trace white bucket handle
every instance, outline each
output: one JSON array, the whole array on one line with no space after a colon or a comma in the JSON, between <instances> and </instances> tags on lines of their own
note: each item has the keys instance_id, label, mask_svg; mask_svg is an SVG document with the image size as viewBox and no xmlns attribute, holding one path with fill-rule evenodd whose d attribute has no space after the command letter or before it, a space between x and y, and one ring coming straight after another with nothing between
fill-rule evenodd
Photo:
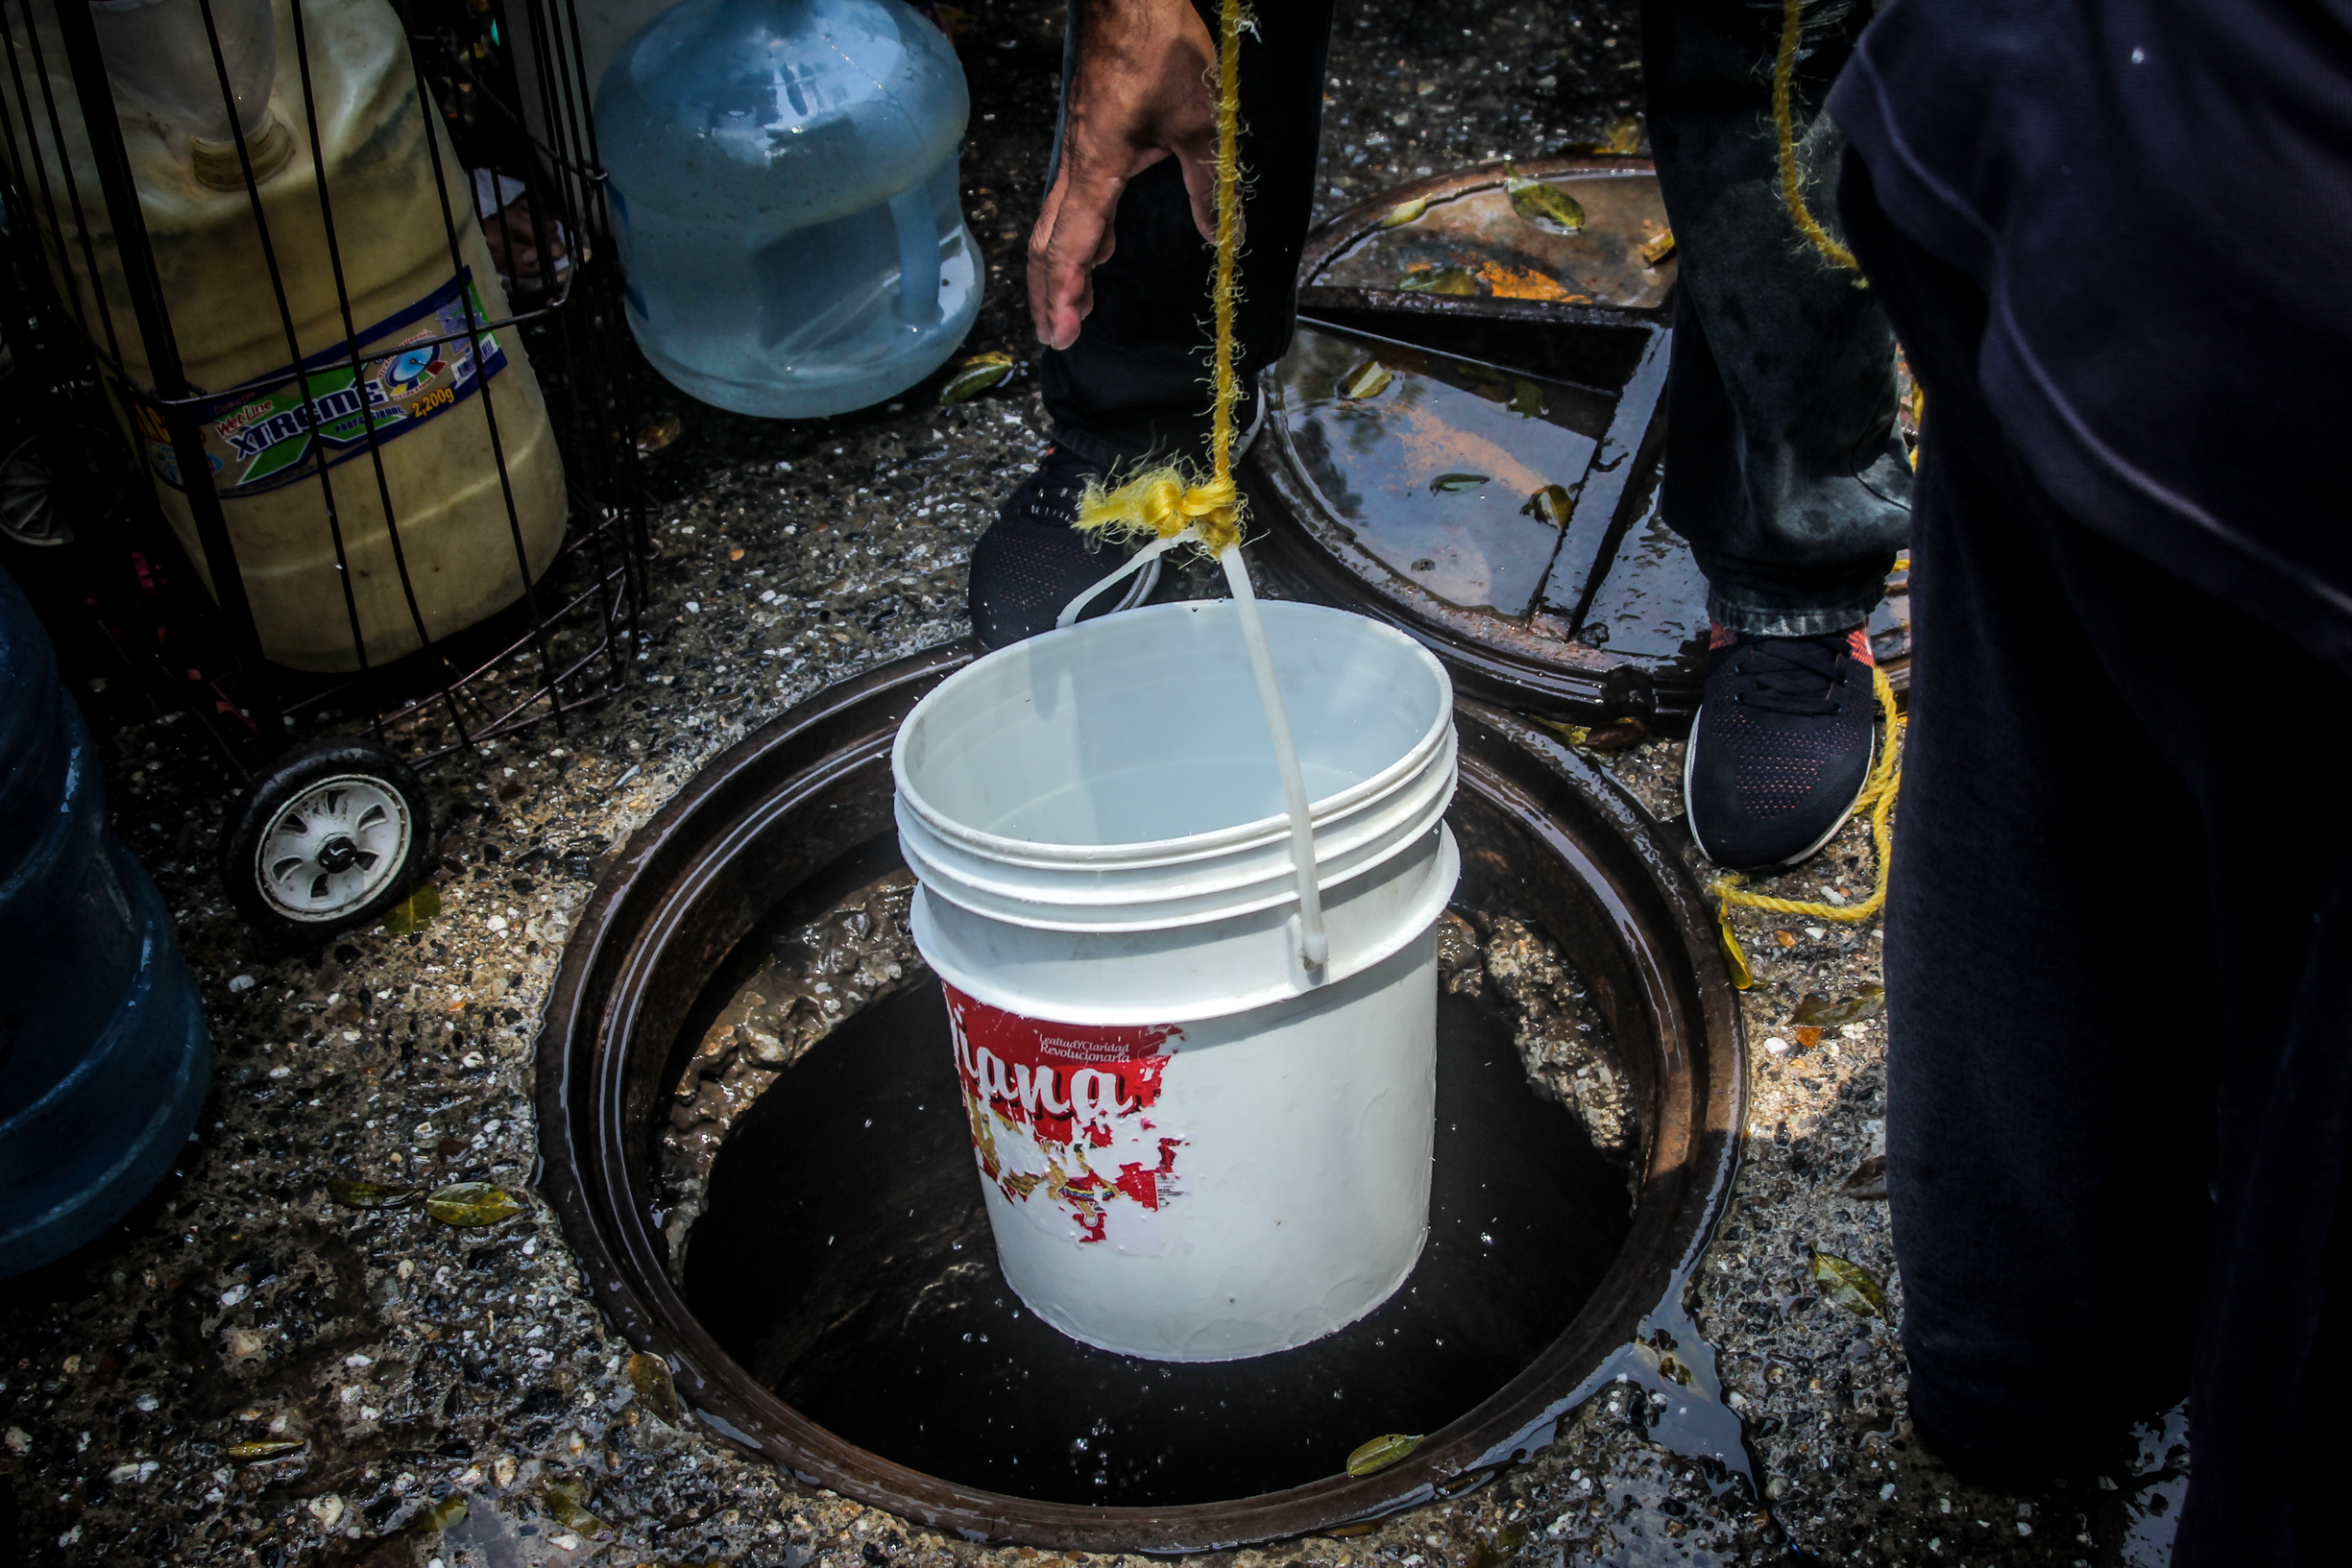
<instances>
[{"instance_id":1,"label":"white bucket handle","mask_svg":"<svg viewBox=\"0 0 2352 1568\"><path fill-rule=\"evenodd\" d=\"M1055 629L1064 629L1074 624L1085 607L1105 591L1136 572L1187 536L1180 535L1170 538L1157 539L1138 551L1121 567L1093 584L1066 605L1056 617Z\"/></svg>"},{"instance_id":2,"label":"white bucket handle","mask_svg":"<svg viewBox=\"0 0 2352 1568\"><path fill-rule=\"evenodd\" d=\"M1253 589L1237 545L1228 544L1218 556L1231 590L1271 736L1285 797L1299 905L1297 946L1311 987L1321 983L1330 952L1320 894L1310 805L1293 734L1268 645ZM1196 541L1196 532L1190 528L1175 536L1157 539L1067 604L1056 618L1055 629L1068 628L1096 597L1177 543Z\"/></svg>"},{"instance_id":3,"label":"white bucket handle","mask_svg":"<svg viewBox=\"0 0 2352 1568\"><path fill-rule=\"evenodd\" d=\"M1237 544L1228 544L1218 556L1231 589L1284 787L1299 903L1298 950L1311 985L1319 984L1330 953L1321 902L1310 808L1293 734L1268 644L1254 591Z\"/></svg>"}]
</instances>

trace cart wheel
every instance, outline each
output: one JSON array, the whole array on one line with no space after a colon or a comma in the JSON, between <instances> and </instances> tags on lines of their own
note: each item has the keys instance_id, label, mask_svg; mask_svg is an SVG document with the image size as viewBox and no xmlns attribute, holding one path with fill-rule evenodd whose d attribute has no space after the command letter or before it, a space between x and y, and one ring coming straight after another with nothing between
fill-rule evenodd
<instances>
[{"instance_id":1,"label":"cart wheel","mask_svg":"<svg viewBox=\"0 0 2352 1568\"><path fill-rule=\"evenodd\" d=\"M75 536L71 518L96 519L109 516L121 498L120 448L108 432L79 427L12 437L0 444L0 537L32 547L54 547L71 543Z\"/></svg>"},{"instance_id":2,"label":"cart wheel","mask_svg":"<svg viewBox=\"0 0 2352 1568\"><path fill-rule=\"evenodd\" d=\"M289 943L314 942L370 924L405 892L426 856L430 823L422 782L395 753L373 741L343 738L318 742L287 754L255 779L222 841L222 875L231 903L253 927Z\"/></svg>"}]
</instances>

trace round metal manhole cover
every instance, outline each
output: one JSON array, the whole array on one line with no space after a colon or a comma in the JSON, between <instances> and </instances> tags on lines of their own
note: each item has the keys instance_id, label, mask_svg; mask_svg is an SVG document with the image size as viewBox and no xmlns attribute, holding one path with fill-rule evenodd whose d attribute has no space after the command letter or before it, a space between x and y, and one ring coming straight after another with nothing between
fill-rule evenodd
<instances>
[{"instance_id":1,"label":"round metal manhole cover","mask_svg":"<svg viewBox=\"0 0 2352 1568\"><path fill-rule=\"evenodd\" d=\"M1087 1551L1194 1552L1336 1528L1467 1489L1546 1443L1557 1421L1610 1376L1675 1376L1641 1335L1690 1332L1679 1314L1683 1282L1729 1193L1746 1096L1740 1025L1710 916L1685 865L1607 776L1529 720L1470 701L1457 705L1462 782L1448 818L1462 848L1461 920L1440 1030L1438 1137L1430 1242L1407 1288L1361 1321L1316 1344L1249 1362L1173 1366L1090 1350L1025 1317L995 1266L937 987L903 937L906 876L892 827L889 744L913 703L972 656L968 643L909 657L815 697L724 753L634 836L585 909L557 977L538 1057L545 1184L602 1308L627 1339L672 1368L680 1414L810 1482L965 1537ZM1392 1432L1420 1439L1393 1462L1348 1474L1350 1456ZM1727 1469L1746 1469L1736 1418L1717 1405L1713 1451Z\"/></svg>"},{"instance_id":2,"label":"round metal manhole cover","mask_svg":"<svg viewBox=\"0 0 2352 1568\"><path fill-rule=\"evenodd\" d=\"M1689 551L1658 511L1676 262L1663 205L1648 159L1622 156L1482 165L1400 186L1338 215L1310 238L1301 265L1297 330L1289 355L1266 373L1266 426L1242 469L1275 568L1312 596L1386 619L1428 643L1469 694L1559 717L1685 716L1697 707L1707 636L1706 585ZM1909 652L1907 569L1898 569L1869 627L1875 652L1899 691L1906 686Z\"/></svg>"}]
</instances>

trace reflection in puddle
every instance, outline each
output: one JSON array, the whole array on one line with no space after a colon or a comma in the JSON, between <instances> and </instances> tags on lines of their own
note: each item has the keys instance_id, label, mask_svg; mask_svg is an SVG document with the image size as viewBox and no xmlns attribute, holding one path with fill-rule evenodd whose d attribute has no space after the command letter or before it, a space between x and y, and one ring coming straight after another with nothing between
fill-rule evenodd
<instances>
[{"instance_id":1,"label":"reflection in puddle","mask_svg":"<svg viewBox=\"0 0 2352 1568\"><path fill-rule=\"evenodd\" d=\"M1664 307L1677 271L1669 249L1650 253L1669 231L1656 179L1645 172L1559 173L1531 164L1515 192L1502 181L1454 196L1426 201L1402 220L1374 227L1328 262L1313 280L1320 286L1422 292L1440 281L1407 282L1417 275L1453 273L1435 292L1648 310ZM1564 217L1571 207L1582 221L1572 226ZM1392 218L1417 205L1410 203L1391 211Z\"/></svg>"},{"instance_id":2,"label":"reflection in puddle","mask_svg":"<svg viewBox=\"0 0 2352 1568\"><path fill-rule=\"evenodd\" d=\"M1451 604L1522 616L1532 609L1560 541L1561 523L1607 428L1612 399L1589 389L1534 378L1382 340L1361 339L1301 326L1282 368L1288 434L1309 479L1365 549L1393 570Z\"/></svg>"},{"instance_id":3,"label":"reflection in puddle","mask_svg":"<svg viewBox=\"0 0 2352 1568\"><path fill-rule=\"evenodd\" d=\"M1664 658L1702 657L1709 623L1706 606L1708 586L1686 543L1662 520L1653 500L1642 519L1627 530L1613 558L1598 575L1589 611L1577 635L1579 640L1625 656Z\"/></svg>"}]
</instances>

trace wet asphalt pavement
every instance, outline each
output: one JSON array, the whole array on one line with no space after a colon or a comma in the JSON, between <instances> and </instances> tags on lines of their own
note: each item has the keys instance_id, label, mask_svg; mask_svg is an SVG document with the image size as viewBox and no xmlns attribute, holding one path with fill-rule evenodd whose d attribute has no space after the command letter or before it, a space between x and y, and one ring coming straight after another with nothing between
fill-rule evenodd
<instances>
[{"instance_id":1,"label":"wet asphalt pavement","mask_svg":"<svg viewBox=\"0 0 2352 1568\"><path fill-rule=\"evenodd\" d=\"M432 774L441 913L421 931L359 933L307 954L272 955L235 921L211 875L212 847L230 784L182 718L122 729L104 739L113 819L162 887L214 1021L216 1087L183 1161L129 1222L72 1259L0 1288L0 1467L27 1563L495 1565L723 1562L788 1568L1033 1568L1055 1555L953 1540L793 1482L701 1429L673 1427L628 1376L628 1346L597 1315L558 1230L535 1195L530 1054L551 968L603 858L716 751L829 682L963 632L964 564L973 539L1043 444L1028 372L970 403L938 406L938 377L885 407L824 422L761 422L716 413L653 385L645 411L679 415L683 436L650 459L653 603L633 687L584 721L444 764ZM1411 1511L1353 1539L1305 1538L1216 1556L1216 1568L1337 1564L1413 1568L1802 1561L1966 1565L2158 1563L2185 1459L2177 1432L2150 1435L2142 1460L2019 1497L1963 1486L1911 1440L1891 1323L1831 1300L1811 1276L1815 1251L1850 1260L1883 1283L1887 1315L1902 1314L1883 1201L1870 1180L1883 1112L1883 1016L1800 1025L1804 1001L1853 1001L1879 979L1877 927L1806 928L1739 918L1759 983L1742 1000L1755 1065L1747 1167L1688 1306L1746 1422L1762 1491L1717 1487L1673 1450L1673 1419L1623 1386L1591 1401L1540 1459L1460 1501ZM1533 158L1601 136L1639 94L1635 6L1344 4L1335 38L1319 218L1398 180L1499 154ZM1022 321L1022 244L1043 176L1059 60L1059 5L965 0L974 110L965 206L989 265L987 302L967 350L1033 353ZM327 1195L329 1180L496 1183L523 1205L500 1224L456 1229L415 1209L363 1212ZM1768 891L1860 897L1876 872L1859 824ZM1679 742L1657 737L1607 764L1662 820L1678 817Z\"/></svg>"}]
</instances>

